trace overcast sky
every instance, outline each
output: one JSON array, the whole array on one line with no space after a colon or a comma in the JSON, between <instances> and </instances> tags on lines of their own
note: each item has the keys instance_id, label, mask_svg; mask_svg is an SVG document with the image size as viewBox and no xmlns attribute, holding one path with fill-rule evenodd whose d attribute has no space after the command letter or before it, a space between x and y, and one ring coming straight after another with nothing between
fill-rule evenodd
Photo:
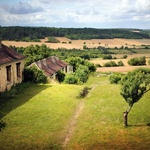
<instances>
[{"instance_id":1,"label":"overcast sky","mask_svg":"<svg viewBox=\"0 0 150 150\"><path fill-rule=\"evenodd\" d=\"M131 28L150 29L150 0L0 0L0 26L37 26L60 27L71 27L78 28L82 27L103 28Z\"/></svg>"}]
</instances>

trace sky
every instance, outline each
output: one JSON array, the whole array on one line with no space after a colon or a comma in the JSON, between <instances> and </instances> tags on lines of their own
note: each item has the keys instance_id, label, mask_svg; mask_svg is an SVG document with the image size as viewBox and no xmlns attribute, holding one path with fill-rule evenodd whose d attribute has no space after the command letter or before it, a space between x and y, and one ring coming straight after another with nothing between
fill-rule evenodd
<instances>
[{"instance_id":1,"label":"sky","mask_svg":"<svg viewBox=\"0 0 150 150\"><path fill-rule=\"evenodd\" d=\"M54 27L77 28L82 28L86 27L95 28L131 28L146 29L150 29L150 0L0 0L0 26L33 26Z\"/></svg>"}]
</instances>

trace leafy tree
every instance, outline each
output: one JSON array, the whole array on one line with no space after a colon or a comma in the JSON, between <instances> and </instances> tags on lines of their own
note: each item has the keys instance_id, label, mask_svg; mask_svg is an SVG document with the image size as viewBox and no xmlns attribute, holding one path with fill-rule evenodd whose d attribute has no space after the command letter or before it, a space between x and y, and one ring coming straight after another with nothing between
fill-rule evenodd
<instances>
[{"instance_id":1,"label":"leafy tree","mask_svg":"<svg viewBox=\"0 0 150 150\"><path fill-rule=\"evenodd\" d=\"M78 79L78 83L85 83L88 79L89 74L89 70L87 66L81 65L79 65L75 73L75 75Z\"/></svg>"},{"instance_id":2,"label":"leafy tree","mask_svg":"<svg viewBox=\"0 0 150 150\"><path fill-rule=\"evenodd\" d=\"M96 66L92 63L86 60L85 60L83 65L88 67L89 71L91 72L95 72L96 70Z\"/></svg>"},{"instance_id":3,"label":"leafy tree","mask_svg":"<svg viewBox=\"0 0 150 150\"><path fill-rule=\"evenodd\" d=\"M79 57L71 57L66 60L69 64L73 66L74 73L76 70L78 65L79 67L79 64L83 64L82 65L84 64L84 59L83 59Z\"/></svg>"},{"instance_id":4,"label":"leafy tree","mask_svg":"<svg viewBox=\"0 0 150 150\"><path fill-rule=\"evenodd\" d=\"M125 100L129 105L129 109L124 112L124 125L126 126L128 125L127 118L127 117L130 111L134 104L140 100L144 94L150 90L150 70L146 69L138 69L132 72L127 73L121 80L121 91L120 93Z\"/></svg>"}]
</instances>

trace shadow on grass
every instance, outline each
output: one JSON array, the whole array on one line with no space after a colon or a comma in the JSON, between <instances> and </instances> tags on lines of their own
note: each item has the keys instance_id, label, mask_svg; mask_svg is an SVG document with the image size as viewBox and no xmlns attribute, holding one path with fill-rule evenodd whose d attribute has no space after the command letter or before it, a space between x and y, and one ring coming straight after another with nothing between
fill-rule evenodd
<instances>
[{"instance_id":1,"label":"shadow on grass","mask_svg":"<svg viewBox=\"0 0 150 150\"><path fill-rule=\"evenodd\" d=\"M6 126L5 124L4 126L4 123L1 119L13 110L29 101L30 99L39 93L51 86L52 85L41 85L30 83L24 83L17 85L18 86L12 88L11 90L4 93L0 93L0 128ZM1 123L2 121L2 125Z\"/></svg>"},{"instance_id":2,"label":"shadow on grass","mask_svg":"<svg viewBox=\"0 0 150 150\"><path fill-rule=\"evenodd\" d=\"M6 122L5 122L2 120L0 120L0 132L7 126Z\"/></svg>"},{"instance_id":3,"label":"shadow on grass","mask_svg":"<svg viewBox=\"0 0 150 150\"><path fill-rule=\"evenodd\" d=\"M150 128L150 123L146 123L148 124L143 124L139 125L141 124L137 125L129 125L126 127L138 127L149 126Z\"/></svg>"}]
</instances>

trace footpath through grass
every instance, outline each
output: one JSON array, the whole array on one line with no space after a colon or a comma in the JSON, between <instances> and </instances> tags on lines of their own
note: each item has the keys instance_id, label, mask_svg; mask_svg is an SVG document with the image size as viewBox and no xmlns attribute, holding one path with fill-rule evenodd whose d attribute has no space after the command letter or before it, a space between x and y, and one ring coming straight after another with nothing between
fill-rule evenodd
<instances>
[{"instance_id":1,"label":"footpath through grass","mask_svg":"<svg viewBox=\"0 0 150 150\"><path fill-rule=\"evenodd\" d=\"M18 96L0 105L1 118L6 124L6 126L0 134L0 150L30 150L28 149L42 150L50 149L55 150L60 150L65 149L62 145L66 136L68 129L68 125L73 115L81 100L83 101L84 107L78 118L77 118L73 133L65 148L67 150L89 150L110 149L119 150L134 149L139 150L144 149L149 149L150 145L150 100L149 102L150 92L149 92L137 103L133 107L129 115L129 127L123 127L123 113L128 107L128 105L120 95L120 89L119 85L113 85L109 83L108 76L98 76L94 74L85 85L64 85L66 84L58 85L31 85ZM78 99L77 96L84 86L87 86L92 88L87 97L83 99Z\"/></svg>"}]
</instances>

